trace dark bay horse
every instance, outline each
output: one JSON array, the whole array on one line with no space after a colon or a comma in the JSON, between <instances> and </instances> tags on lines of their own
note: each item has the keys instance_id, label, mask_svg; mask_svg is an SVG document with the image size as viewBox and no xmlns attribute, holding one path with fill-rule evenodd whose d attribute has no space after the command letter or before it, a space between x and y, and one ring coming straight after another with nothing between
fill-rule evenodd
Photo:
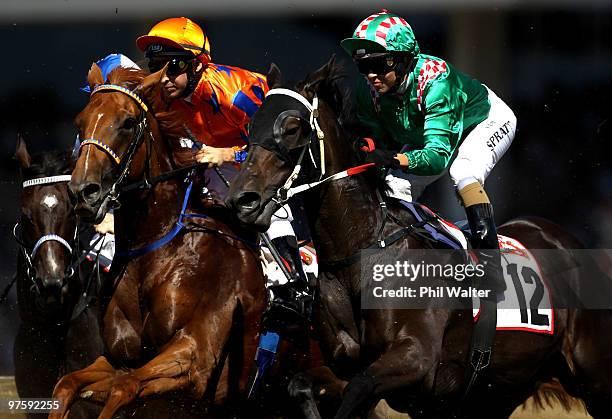
<instances>
[{"instance_id":1,"label":"dark bay horse","mask_svg":"<svg viewBox=\"0 0 612 419\"><path fill-rule=\"evenodd\" d=\"M100 70L94 63L87 77L93 93L88 104L75 120L83 143L69 186L76 200L76 212L84 220L99 222L111 206L119 206L114 210L117 254L124 253L120 274L103 318L103 335L108 355L99 358L91 366L61 378L53 394L62 402L62 410L50 415L60 419L79 397L104 403L100 418L111 418L123 406L136 399L176 391L214 406L222 404L232 411L241 399L258 343L259 324L265 301L264 280L257 252L227 225L210 217L179 216L190 232L187 235L177 223L179 214L190 213L194 200L184 199L189 188L184 182L188 172L127 192L121 188L135 181L155 179L157 176L176 169L182 124L174 114L165 112L166 106L161 101L160 82L165 70L148 76L144 72L119 68L110 73L107 85ZM158 248L139 251L163 237L171 238Z\"/></svg>"},{"instance_id":2,"label":"dark bay horse","mask_svg":"<svg viewBox=\"0 0 612 419\"><path fill-rule=\"evenodd\" d=\"M19 395L24 398L41 397L50 397L54 385L63 373L81 368L87 365L104 351L99 332L95 299L99 288L97 281L104 280L105 273L97 274L95 267L81 257L77 221L68 193L68 184L74 163L69 152L52 152L30 155L24 140L19 136L15 156L20 165L23 183L20 220L15 227L14 234L19 246L17 275L16 279L19 311L21 322L14 346L15 379Z\"/></svg>"},{"instance_id":3,"label":"dark bay horse","mask_svg":"<svg viewBox=\"0 0 612 419\"><path fill-rule=\"evenodd\" d=\"M384 225L375 176L372 171L324 183L304 192L304 202L321 268L316 324L327 364L341 378L348 380L336 418L347 418L364 414L382 397L395 409L410 413L413 418L505 418L543 383L556 377L569 393L582 398L593 418L607 418L612 410L612 338L609 333L612 323L611 310L554 309L555 327L552 334L539 334L516 331L498 331L495 337L492 362L465 400L462 396L466 386L470 339L474 325L471 309L361 309L360 262L354 256L377 241L382 224L385 236L416 223L416 219L396 203L388 202L388 210L393 216ZM251 121L251 150L242 170L232 183L229 201L242 221L260 230L267 228L271 215L283 200L290 186L298 187L320 180L323 166L327 177L360 164L348 135L339 121L342 110L346 109L344 94L337 84L343 75L333 59L298 85L297 92L270 93ZM565 260L541 258L537 261L545 278L582 284L610 285L593 262L587 260L579 270L569 273L557 270L559 263L572 264L573 250L582 247L573 237L552 223L536 218L514 219L500 227L500 234L516 238L529 249L568 249ZM409 234L379 252L408 261L431 244L416 234ZM276 88L281 75L277 68L268 73L268 85ZM321 142L325 159L319 159Z\"/></svg>"}]
</instances>

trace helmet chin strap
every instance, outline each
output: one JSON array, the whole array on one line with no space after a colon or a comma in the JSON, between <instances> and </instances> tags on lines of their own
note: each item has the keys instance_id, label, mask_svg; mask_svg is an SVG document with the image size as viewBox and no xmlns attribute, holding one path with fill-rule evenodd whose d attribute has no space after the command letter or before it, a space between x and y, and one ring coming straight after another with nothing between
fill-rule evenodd
<instances>
[{"instance_id":1,"label":"helmet chin strap","mask_svg":"<svg viewBox=\"0 0 612 419\"><path fill-rule=\"evenodd\" d=\"M413 70L415 66L417 61L417 57L413 57L409 62L401 62L397 64L394 70L396 74L397 80L402 80L401 82L397 82L394 86L390 88L389 93L397 95L403 95L406 91L408 87L409 81L409 73Z\"/></svg>"},{"instance_id":2,"label":"helmet chin strap","mask_svg":"<svg viewBox=\"0 0 612 419\"><path fill-rule=\"evenodd\" d=\"M195 58L189 66L188 73L187 71L188 81L186 87L183 92L181 96L185 98L189 97L195 90L197 86L201 76L204 70L205 66L203 63L201 63ZM202 67L198 72L197 68L198 64L202 65Z\"/></svg>"}]
</instances>

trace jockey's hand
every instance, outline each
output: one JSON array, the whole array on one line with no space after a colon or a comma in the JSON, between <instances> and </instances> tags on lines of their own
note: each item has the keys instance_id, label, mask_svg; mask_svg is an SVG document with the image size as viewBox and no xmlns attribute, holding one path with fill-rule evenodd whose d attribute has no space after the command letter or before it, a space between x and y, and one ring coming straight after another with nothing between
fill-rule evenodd
<instances>
[{"instance_id":1,"label":"jockey's hand","mask_svg":"<svg viewBox=\"0 0 612 419\"><path fill-rule=\"evenodd\" d=\"M114 234L114 217L112 213L107 213L104 218L102 222L100 224L94 225L94 228L97 233L104 234L111 233L109 234Z\"/></svg>"},{"instance_id":2,"label":"jockey's hand","mask_svg":"<svg viewBox=\"0 0 612 419\"><path fill-rule=\"evenodd\" d=\"M396 152L387 150L380 149L376 149L371 152L366 154L364 161L367 163L374 163L379 166L387 167L395 169L401 168L402 166L400 159L402 155L397 154Z\"/></svg>"},{"instance_id":3,"label":"jockey's hand","mask_svg":"<svg viewBox=\"0 0 612 419\"><path fill-rule=\"evenodd\" d=\"M207 163L212 166L219 166L225 162L234 162L234 152L232 148L220 148L204 146L195 154L196 161L199 163Z\"/></svg>"}]
</instances>

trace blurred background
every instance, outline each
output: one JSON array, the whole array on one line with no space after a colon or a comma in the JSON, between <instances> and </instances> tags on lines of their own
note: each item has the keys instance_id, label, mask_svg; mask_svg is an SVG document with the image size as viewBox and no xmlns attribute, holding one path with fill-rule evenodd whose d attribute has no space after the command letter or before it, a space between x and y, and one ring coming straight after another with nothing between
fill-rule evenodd
<instances>
[{"instance_id":1,"label":"blurred background","mask_svg":"<svg viewBox=\"0 0 612 419\"><path fill-rule=\"evenodd\" d=\"M76 133L71 122L89 98L80 91L91 63L113 51L123 53L142 64L142 57L135 45L136 37L146 33L153 24L166 17L188 16L203 26L211 39L213 61L265 72L273 61L282 69L286 80L298 80L328 60L332 52L347 60L338 43L365 17L383 6L407 19L416 33L423 52L441 57L488 85L513 108L519 120L514 144L487 180L486 188L492 198L499 223L524 214L546 217L568 228L591 248L612 248L612 166L610 162L612 127L612 2L595 0L565 1L533 0L410 0L385 2L312 0L300 2L248 1L175 0L150 2L143 0L106 1L80 0L2 0L0 15L0 36L2 47L0 93L0 292L14 275L17 249L10 232L18 217L21 188L16 162L12 159L18 132L25 137L31 153L72 146ZM13 290L7 303L0 305L0 375L12 375L12 344L18 321ZM441 180L426 193L423 200L452 220L463 217L448 180Z\"/></svg>"}]
</instances>

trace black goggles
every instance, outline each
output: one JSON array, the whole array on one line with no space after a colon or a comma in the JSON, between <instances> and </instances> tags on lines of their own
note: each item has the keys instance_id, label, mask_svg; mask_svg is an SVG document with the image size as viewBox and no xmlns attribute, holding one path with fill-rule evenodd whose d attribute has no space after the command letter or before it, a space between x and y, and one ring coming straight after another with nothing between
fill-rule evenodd
<instances>
[{"instance_id":1,"label":"black goggles","mask_svg":"<svg viewBox=\"0 0 612 419\"><path fill-rule=\"evenodd\" d=\"M371 74L384 75L394 70L398 61L392 54L383 54L374 56L372 55L361 58L354 58L359 72L365 75Z\"/></svg>"},{"instance_id":2,"label":"black goggles","mask_svg":"<svg viewBox=\"0 0 612 419\"><path fill-rule=\"evenodd\" d=\"M159 71L168 63L166 74L169 76L176 76L186 72L190 65L193 59L179 58L174 58L170 59L150 59L148 63L149 72L153 73Z\"/></svg>"}]
</instances>

